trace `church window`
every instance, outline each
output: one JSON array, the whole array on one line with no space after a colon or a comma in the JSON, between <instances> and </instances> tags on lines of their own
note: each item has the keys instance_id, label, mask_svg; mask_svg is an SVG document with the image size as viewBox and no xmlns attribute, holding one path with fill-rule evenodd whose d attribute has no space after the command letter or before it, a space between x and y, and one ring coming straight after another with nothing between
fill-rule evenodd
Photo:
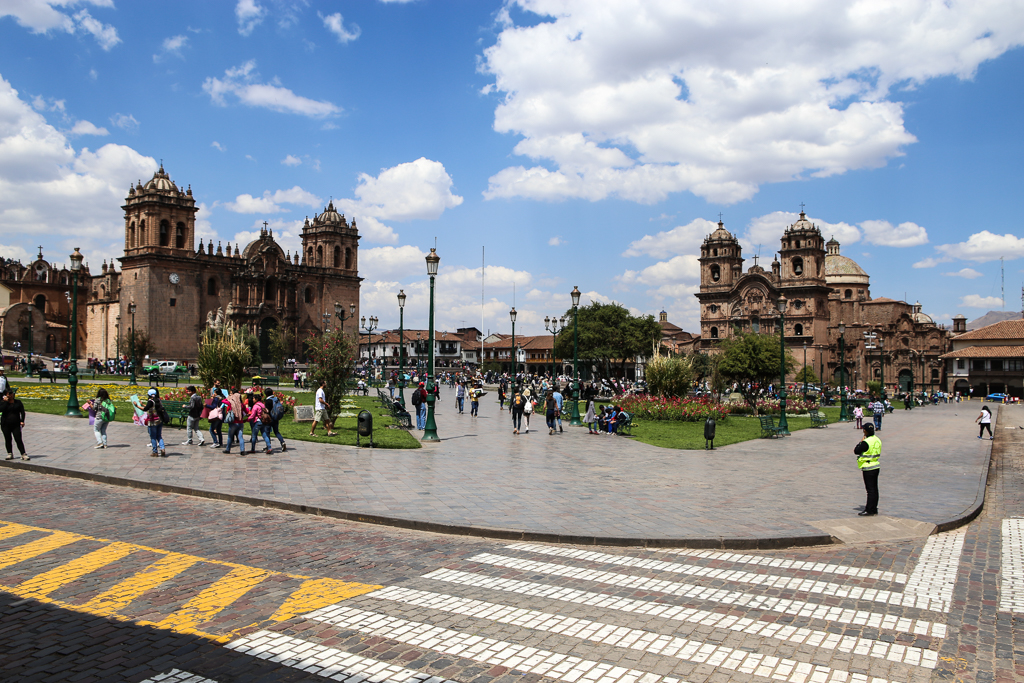
<instances>
[{"instance_id":1,"label":"church window","mask_svg":"<svg viewBox=\"0 0 1024 683\"><path fill-rule=\"evenodd\" d=\"M335 246L333 252L333 267L337 268L341 268L341 250L339 246Z\"/></svg>"},{"instance_id":2,"label":"church window","mask_svg":"<svg viewBox=\"0 0 1024 683\"><path fill-rule=\"evenodd\" d=\"M176 305L176 298L170 298L170 307L175 307Z\"/></svg>"},{"instance_id":3,"label":"church window","mask_svg":"<svg viewBox=\"0 0 1024 683\"><path fill-rule=\"evenodd\" d=\"M852 290L850 289L846 289L844 293L844 298L847 299L851 299L853 294Z\"/></svg>"},{"instance_id":4,"label":"church window","mask_svg":"<svg viewBox=\"0 0 1024 683\"><path fill-rule=\"evenodd\" d=\"M212 277L208 279L207 288L207 294L211 296L216 296L217 292L216 279Z\"/></svg>"},{"instance_id":5,"label":"church window","mask_svg":"<svg viewBox=\"0 0 1024 683\"><path fill-rule=\"evenodd\" d=\"M33 302L35 306L39 311L45 315L46 309L46 298L43 294L39 294L34 298Z\"/></svg>"},{"instance_id":6,"label":"church window","mask_svg":"<svg viewBox=\"0 0 1024 683\"><path fill-rule=\"evenodd\" d=\"M718 338L718 328L716 327L711 327L710 330L710 336L713 340Z\"/></svg>"},{"instance_id":7,"label":"church window","mask_svg":"<svg viewBox=\"0 0 1024 683\"><path fill-rule=\"evenodd\" d=\"M794 308L799 310L803 307L803 303L801 300L797 300L793 302L793 304Z\"/></svg>"},{"instance_id":8,"label":"church window","mask_svg":"<svg viewBox=\"0 0 1024 683\"><path fill-rule=\"evenodd\" d=\"M136 239L136 233L135 222L131 222L129 229L128 247L133 248L137 246Z\"/></svg>"},{"instance_id":9,"label":"church window","mask_svg":"<svg viewBox=\"0 0 1024 683\"><path fill-rule=\"evenodd\" d=\"M161 220L159 227L159 246L164 247L169 246L170 237L169 232L170 226L168 220Z\"/></svg>"},{"instance_id":10,"label":"church window","mask_svg":"<svg viewBox=\"0 0 1024 683\"><path fill-rule=\"evenodd\" d=\"M802 336L804 333L803 325L801 324L796 324L794 327L794 334L798 336Z\"/></svg>"},{"instance_id":11,"label":"church window","mask_svg":"<svg viewBox=\"0 0 1024 683\"><path fill-rule=\"evenodd\" d=\"M306 265L312 265L313 257L313 248L314 247L310 246L307 251Z\"/></svg>"},{"instance_id":12,"label":"church window","mask_svg":"<svg viewBox=\"0 0 1024 683\"><path fill-rule=\"evenodd\" d=\"M717 313L719 309L718 305L712 304L709 307L709 311L712 313Z\"/></svg>"},{"instance_id":13,"label":"church window","mask_svg":"<svg viewBox=\"0 0 1024 683\"><path fill-rule=\"evenodd\" d=\"M714 249L713 250L713 256L718 256L718 249L716 248Z\"/></svg>"},{"instance_id":14,"label":"church window","mask_svg":"<svg viewBox=\"0 0 1024 683\"><path fill-rule=\"evenodd\" d=\"M751 320L751 328L752 332L756 333L760 332L760 321L759 317L754 316Z\"/></svg>"},{"instance_id":15,"label":"church window","mask_svg":"<svg viewBox=\"0 0 1024 683\"><path fill-rule=\"evenodd\" d=\"M932 369L931 372L931 379L934 381L938 379L939 377L939 371L936 369Z\"/></svg>"},{"instance_id":16,"label":"church window","mask_svg":"<svg viewBox=\"0 0 1024 683\"><path fill-rule=\"evenodd\" d=\"M176 237L175 235L176 248L180 249L185 247L185 224L182 222L178 222L176 226Z\"/></svg>"},{"instance_id":17,"label":"church window","mask_svg":"<svg viewBox=\"0 0 1024 683\"><path fill-rule=\"evenodd\" d=\"M28 327L23 327L22 330L21 338L24 342L25 341L29 340L30 336L30 328Z\"/></svg>"},{"instance_id":18,"label":"church window","mask_svg":"<svg viewBox=\"0 0 1024 683\"><path fill-rule=\"evenodd\" d=\"M345 269L352 269L352 252L351 248L346 247L345 252Z\"/></svg>"},{"instance_id":19,"label":"church window","mask_svg":"<svg viewBox=\"0 0 1024 683\"><path fill-rule=\"evenodd\" d=\"M321 244L316 247L316 266L323 266L323 248Z\"/></svg>"},{"instance_id":20,"label":"church window","mask_svg":"<svg viewBox=\"0 0 1024 683\"><path fill-rule=\"evenodd\" d=\"M792 262L793 273L798 276L802 275L804 271L804 266L802 258L796 256Z\"/></svg>"},{"instance_id":21,"label":"church window","mask_svg":"<svg viewBox=\"0 0 1024 683\"><path fill-rule=\"evenodd\" d=\"M720 280L721 275L720 271L720 267L717 265L711 265L710 271L711 279L716 282Z\"/></svg>"},{"instance_id":22,"label":"church window","mask_svg":"<svg viewBox=\"0 0 1024 683\"><path fill-rule=\"evenodd\" d=\"M304 303L309 304L313 303L313 291L312 287L306 287L304 293Z\"/></svg>"},{"instance_id":23,"label":"church window","mask_svg":"<svg viewBox=\"0 0 1024 683\"><path fill-rule=\"evenodd\" d=\"M271 278L266 281L264 288L264 297L266 301L274 301L276 297L276 280L273 278Z\"/></svg>"}]
</instances>

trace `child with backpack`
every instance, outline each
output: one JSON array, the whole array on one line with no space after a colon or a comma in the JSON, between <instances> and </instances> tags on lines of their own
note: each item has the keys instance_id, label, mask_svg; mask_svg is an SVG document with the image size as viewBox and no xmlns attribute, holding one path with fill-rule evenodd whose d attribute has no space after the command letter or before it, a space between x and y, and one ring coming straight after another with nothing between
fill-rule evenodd
<instances>
[{"instance_id":1,"label":"child with backpack","mask_svg":"<svg viewBox=\"0 0 1024 683\"><path fill-rule=\"evenodd\" d=\"M146 416L145 420L151 441L151 457L167 457L162 432L162 425L172 422L160 398L157 389L151 388L147 391L148 399L143 409Z\"/></svg>"},{"instance_id":2,"label":"child with backpack","mask_svg":"<svg viewBox=\"0 0 1024 683\"><path fill-rule=\"evenodd\" d=\"M285 441L279 430L279 422L283 418L286 409L284 403L276 396L272 388L266 388L265 393L264 406L265 406L263 427L265 440L269 445L271 431L278 440L281 448L281 452L286 452L287 449ZM268 448L268 453L273 451Z\"/></svg>"},{"instance_id":3,"label":"child with backpack","mask_svg":"<svg viewBox=\"0 0 1024 683\"><path fill-rule=\"evenodd\" d=\"M107 449L107 426L115 419L116 409L106 389L100 387L95 398L87 402L84 407L93 417L94 436L97 442L95 449Z\"/></svg>"}]
</instances>

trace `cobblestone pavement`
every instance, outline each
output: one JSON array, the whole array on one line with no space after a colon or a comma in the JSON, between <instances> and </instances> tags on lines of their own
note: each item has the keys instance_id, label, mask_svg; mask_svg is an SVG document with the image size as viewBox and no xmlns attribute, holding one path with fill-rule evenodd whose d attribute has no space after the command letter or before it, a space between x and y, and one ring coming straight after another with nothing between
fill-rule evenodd
<instances>
[{"instance_id":1,"label":"cobblestone pavement","mask_svg":"<svg viewBox=\"0 0 1024 683\"><path fill-rule=\"evenodd\" d=\"M919 540L828 546L752 553L708 550L618 548L495 541L374 526L163 493L122 488L10 469L0 471L0 681L361 681L636 683L785 681L795 683L884 683L890 681L1024 681L1024 648L1021 643L1022 545L1019 525L1024 513L1024 432L1003 419L995 443L985 511L969 526Z\"/></svg>"},{"instance_id":2,"label":"cobblestone pavement","mask_svg":"<svg viewBox=\"0 0 1024 683\"><path fill-rule=\"evenodd\" d=\"M110 449L96 451L88 424L56 416L31 414L25 438L34 460L29 464L177 488L181 491L215 493L375 517L432 530L460 528L482 534L508 530L532 539L628 544L657 543L708 547L759 548L827 542L829 535L814 521L856 517L866 498L852 452L861 435L850 423L800 431L785 439L749 441L708 452L661 449L621 437L591 436L585 429L566 426L564 434L548 435L541 416L534 416L532 432L513 436L509 416L488 398L482 401L480 418L456 414L449 400L439 403L438 430L444 440L415 451L382 450L293 442L285 454L229 456L216 449L179 446L185 430L165 429L169 458L149 458L148 436L142 428L119 422L109 427ZM976 440L974 422L980 402L937 406L886 416L881 433L885 446L880 509L886 516L938 525L964 517L980 505L991 442ZM1024 408L1006 405L1007 420L1024 419Z\"/></svg>"}]
</instances>

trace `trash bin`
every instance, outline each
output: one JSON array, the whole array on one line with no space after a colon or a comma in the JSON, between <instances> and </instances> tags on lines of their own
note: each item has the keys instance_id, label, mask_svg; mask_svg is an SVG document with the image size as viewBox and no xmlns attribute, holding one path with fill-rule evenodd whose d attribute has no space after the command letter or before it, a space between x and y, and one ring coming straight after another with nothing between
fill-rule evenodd
<instances>
[{"instance_id":1,"label":"trash bin","mask_svg":"<svg viewBox=\"0 0 1024 683\"><path fill-rule=\"evenodd\" d=\"M357 417L357 447L361 446L360 437L369 437L370 441L370 447L374 447L372 436L373 428L373 416L368 410L361 410Z\"/></svg>"},{"instance_id":2,"label":"trash bin","mask_svg":"<svg viewBox=\"0 0 1024 683\"><path fill-rule=\"evenodd\" d=\"M705 448L707 450L714 450L713 443L715 438L716 428L716 421L712 418L709 417L706 421L704 427L704 437L706 441Z\"/></svg>"}]
</instances>

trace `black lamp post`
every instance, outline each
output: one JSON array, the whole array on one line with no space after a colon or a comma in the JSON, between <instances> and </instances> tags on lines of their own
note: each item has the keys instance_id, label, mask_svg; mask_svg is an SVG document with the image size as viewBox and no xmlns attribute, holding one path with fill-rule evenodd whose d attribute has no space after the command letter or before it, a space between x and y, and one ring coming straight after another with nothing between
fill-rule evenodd
<instances>
[{"instance_id":1,"label":"black lamp post","mask_svg":"<svg viewBox=\"0 0 1024 683\"><path fill-rule=\"evenodd\" d=\"M578 407L579 397L578 352L578 307L581 296L578 286L574 286L574 288L570 294L573 308L574 336L573 371L573 383L572 387L573 409L570 424L578 426L582 424Z\"/></svg>"},{"instance_id":2,"label":"black lamp post","mask_svg":"<svg viewBox=\"0 0 1024 683\"><path fill-rule=\"evenodd\" d=\"M356 308L356 303L350 303L349 308L349 315L345 316L345 311L344 306L335 301L334 307L335 313L335 317L338 322L338 327L340 332L344 332L344 320L353 318Z\"/></svg>"},{"instance_id":3,"label":"black lamp post","mask_svg":"<svg viewBox=\"0 0 1024 683\"><path fill-rule=\"evenodd\" d=\"M509 313L512 327L512 358L513 392L513 398L517 390L517 359L515 339L515 325L517 314L516 310L513 306Z\"/></svg>"},{"instance_id":4,"label":"black lamp post","mask_svg":"<svg viewBox=\"0 0 1024 683\"><path fill-rule=\"evenodd\" d=\"M803 357L803 372L804 376L803 389L803 400L806 404L807 398L807 363L806 359L807 349L807 344L805 341L803 344L804 359Z\"/></svg>"},{"instance_id":5,"label":"black lamp post","mask_svg":"<svg viewBox=\"0 0 1024 683\"><path fill-rule=\"evenodd\" d=\"M329 324L330 326L331 313L326 312L322 314L323 326L324 334L330 333Z\"/></svg>"},{"instance_id":6,"label":"black lamp post","mask_svg":"<svg viewBox=\"0 0 1024 683\"><path fill-rule=\"evenodd\" d=\"M551 317L553 318L545 317L545 329L551 332L553 336L552 357L552 386L557 380L555 349L555 344L558 333L564 330L565 324L565 318Z\"/></svg>"},{"instance_id":7,"label":"black lamp post","mask_svg":"<svg viewBox=\"0 0 1024 683\"><path fill-rule=\"evenodd\" d=\"M785 343L784 314L786 307L787 301L785 297L780 295L778 301L780 336L780 417L778 425L779 432L786 435L790 434L788 427L788 422L786 414L786 400L787 396L785 382Z\"/></svg>"},{"instance_id":8,"label":"black lamp post","mask_svg":"<svg viewBox=\"0 0 1024 683\"><path fill-rule=\"evenodd\" d=\"M427 371L428 375L427 392L427 416L423 438L424 441L439 441L434 414L435 393L434 352L434 296L435 280L440 259L436 252L436 248L431 248L430 252L426 258L427 270L430 280L430 299L428 337L429 348L428 365Z\"/></svg>"},{"instance_id":9,"label":"black lamp post","mask_svg":"<svg viewBox=\"0 0 1024 683\"><path fill-rule=\"evenodd\" d=\"M841 321L838 327L840 335L839 345L840 353L840 361L841 407L839 421L846 422L850 421L847 405L846 384L845 351L845 324Z\"/></svg>"},{"instance_id":10,"label":"black lamp post","mask_svg":"<svg viewBox=\"0 0 1024 683\"><path fill-rule=\"evenodd\" d=\"M370 347L371 343L372 331L376 329L379 321L375 316L371 316L368 324L366 316L362 316L361 321L361 328L367 332L367 361L371 361L371 349Z\"/></svg>"},{"instance_id":11,"label":"black lamp post","mask_svg":"<svg viewBox=\"0 0 1024 683\"><path fill-rule=\"evenodd\" d=\"M69 396L65 415L71 417L82 417L77 395L78 372L77 365L77 294L78 278L84 258L77 246L70 258L73 278L72 315L70 332L71 338L70 363L68 379L69 387Z\"/></svg>"},{"instance_id":12,"label":"black lamp post","mask_svg":"<svg viewBox=\"0 0 1024 683\"><path fill-rule=\"evenodd\" d=\"M33 326L34 308L33 304L28 303L27 308L29 316L29 326L28 347L27 351L28 355L28 366L27 377L32 378L32 364L33 342Z\"/></svg>"},{"instance_id":13,"label":"black lamp post","mask_svg":"<svg viewBox=\"0 0 1024 683\"><path fill-rule=\"evenodd\" d=\"M119 365L120 357L120 335L121 315L117 314L115 317L116 345L116 351L115 355L117 359L115 365L114 372L117 373L117 369Z\"/></svg>"},{"instance_id":14,"label":"black lamp post","mask_svg":"<svg viewBox=\"0 0 1024 683\"><path fill-rule=\"evenodd\" d=\"M135 337L136 333L135 322L136 305L133 299L129 306L132 322L130 333L130 353L129 368L130 372L129 385L136 385L135 362Z\"/></svg>"},{"instance_id":15,"label":"black lamp post","mask_svg":"<svg viewBox=\"0 0 1024 683\"><path fill-rule=\"evenodd\" d=\"M404 341L404 308L407 297L402 289L397 296L400 312L400 338L399 361L399 379L398 383L399 391L399 401L402 407L405 408L404 391L405 384L404 373L404 358L405 354Z\"/></svg>"}]
</instances>

